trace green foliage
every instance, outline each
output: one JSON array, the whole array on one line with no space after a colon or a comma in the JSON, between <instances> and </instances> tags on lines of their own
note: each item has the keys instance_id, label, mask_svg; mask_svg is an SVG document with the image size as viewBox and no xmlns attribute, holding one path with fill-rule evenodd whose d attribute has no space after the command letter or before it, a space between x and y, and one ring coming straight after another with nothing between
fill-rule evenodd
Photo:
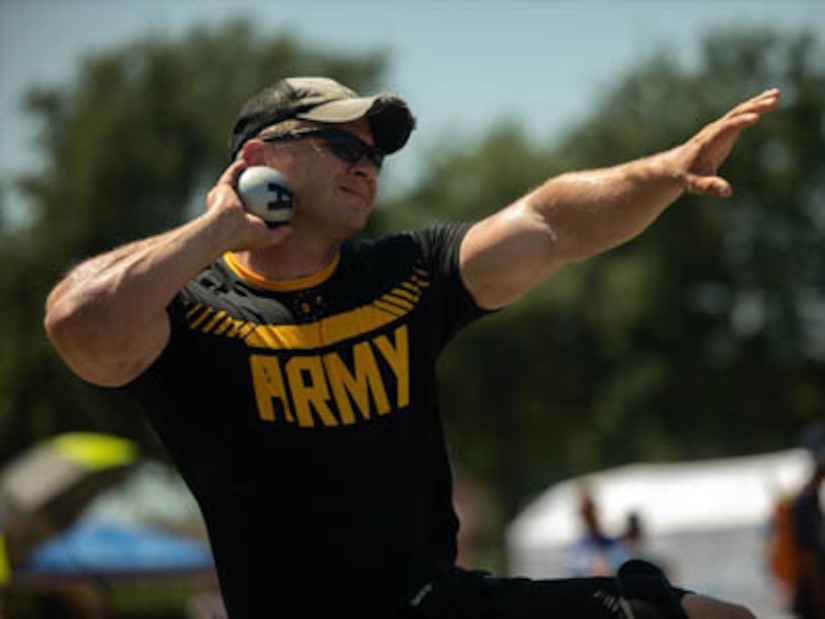
<instances>
[{"instance_id":1,"label":"green foliage","mask_svg":"<svg viewBox=\"0 0 825 619\"><path fill-rule=\"evenodd\" d=\"M595 114L554 147L531 148L516 128L505 127L445 155L413 194L384 212L397 218L384 225L404 226L432 219L478 219L512 200L541 180L562 170L612 165L678 144L738 101L773 85L784 88L782 108L745 133L722 173L734 184L735 197L728 202L685 196L647 232L629 244L585 263L569 266L526 300L484 321L461 336L442 361L442 390L451 441L456 456L493 483L509 515L528 497L554 479L628 461L718 456L792 446L800 426L825 413L825 269L825 200L823 108L825 104L825 77L813 37L805 35L784 39L767 32L725 33L708 38L701 67L690 71L667 57L655 57L606 91Z\"/></svg>"}]
</instances>

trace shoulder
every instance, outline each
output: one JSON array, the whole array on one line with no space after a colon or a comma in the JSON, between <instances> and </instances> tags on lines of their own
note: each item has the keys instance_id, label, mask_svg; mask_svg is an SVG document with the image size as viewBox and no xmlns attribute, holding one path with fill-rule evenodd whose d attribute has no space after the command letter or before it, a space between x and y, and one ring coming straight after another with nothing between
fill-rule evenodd
<instances>
[{"instance_id":1,"label":"shoulder","mask_svg":"<svg viewBox=\"0 0 825 619\"><path fill-rule=\"evenodd\" d=\"M344 255L371 260L399 260L403 259L419 261L424 264L435 266L442 270L457 266L460 245L472 224L463 222L430 225L420 229L403 231L371 240L361 239L349 243L345 246Z\"/></svg>"},{"instance_id":2,"label":"shoulder","mask_svg":"<svg viewBox=\"0 0 825 619\"><path fill-rule=\"evenodd\" d=\"M380 251L395 248L409 248L413 247L424 248L432 246L453 244L460 241L472 225L472 222L445 222L443 223L436 223L417 229L405 230L373 239L359 238L347 244L350 249L361 251Z\"/></svg>"}]
</instances>

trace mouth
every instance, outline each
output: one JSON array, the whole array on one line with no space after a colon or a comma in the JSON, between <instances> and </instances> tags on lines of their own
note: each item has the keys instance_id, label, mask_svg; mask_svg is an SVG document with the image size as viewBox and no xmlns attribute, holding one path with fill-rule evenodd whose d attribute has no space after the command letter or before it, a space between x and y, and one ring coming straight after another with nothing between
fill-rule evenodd
<instances>
[{"instance_id":1,"label":"mouth","mask_svg":"<svg viewBox=\"0 0 825 619\"><path fill-rule=\"evenodd\" d=\"M350 186L345 186L343 185L339 187L343 192L357 197L367 202L369 193L366 189L362 189Z\"/></svg>"}]
</instances>

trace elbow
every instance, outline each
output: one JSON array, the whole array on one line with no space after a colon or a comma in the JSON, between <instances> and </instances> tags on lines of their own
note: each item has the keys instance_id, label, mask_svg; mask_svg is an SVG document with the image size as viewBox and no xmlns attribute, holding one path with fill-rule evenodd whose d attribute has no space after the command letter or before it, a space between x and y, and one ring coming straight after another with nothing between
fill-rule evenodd
<instances>
[{"instance_id":1,"label":"elbow","mask_svg":"<svg viewBox=\"0 0 825 619\"><path fill-rule=\"evenodd\" d=\"M82 378L86 378L82 368L85 364L81 361L86 355L91 342L89 338L82 335L84 329L81 319L82 311L65 300L60 298L53 292L47 301L43 321L43 327L46 335L55 351L71 370Z\"/></svg>"},{"instance_id":2,"label":"elbow","mask_svg":"<svg viewBox=\"0 0 825 619\"><path fill-rule=\"evenodd\" d=\"M57 290L47 300L43 324L47 336L58 355L71 371L86 382L104 387L122 387L142 374L162 351L169 337L169 324L164 313L161 319L151 321L145 329L135 329L109 305L98 298L88 297L79 300L70 295L61 296Z\"/></svg>"},{"instance_id":3,"label":"elbow","mask_svg":"<svg viewBox=\"0 0 825 619\"><path fill-rule=\"evenodd\" d=\"M83 325L89 321L84 318L89 312L82 302L78 302L74 295L70 294L59 285L51 293L46 301L43 322L43 326L48 338L58 351L62 352L66 347L73 347L73 343L79 343L84 340L88 340L87 333L85 338L83 332L88 328Z\"/></svg>"},{"instance_id":4,"label":"elbow","mask_svg":"<svg viewBox=\"0 0 825 619\"><path fill-rule=\"evenodd\" d=\"M61 344L66 342L70 338L72 331L73 315L71 311L67 311L66 307L66 303L61 302L57 297L57 291L53 291L46 302L43 320L43 327L48 338L58 351L62 348Z\"/></svg>"},{"instance_id":5,"label":"elbow","mask_svg":"<svg viewBox=\"0 0 825 619\"><path fill-rule=\"evenodd\" d=\"M43 320L43 327L47 337L58 356L74 374L85 381L94 384L104 386L117 386L101 371L106 365L104 361L108 354L101 342L100 327L103 321L91 315L90 310L81 303L76 303L54 291L47 300Z\"/></svg>"}]
</instances>

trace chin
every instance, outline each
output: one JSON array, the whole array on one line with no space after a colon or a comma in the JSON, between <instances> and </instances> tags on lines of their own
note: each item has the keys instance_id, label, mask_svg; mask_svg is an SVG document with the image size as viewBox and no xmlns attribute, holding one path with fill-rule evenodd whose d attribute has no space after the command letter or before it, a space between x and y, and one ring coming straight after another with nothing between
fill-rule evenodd
<instances>
[{"instance_id":1,"label":"chin","mask_svg":"<svg viewBox=\"0 0 825 619\"><path fill-rule=\"evenodd\" d=\"M352 223L360 227L364 227L372 212L372 203L362 199L356 202L354 200L349 207L345 207L347 211L346 217L347 221Z\"/></svg>"},{"instance_id":2,"label":"chin","mask_svg":"<svg viewBox=\"0 0 825 619\"><path fill-rule=\"evenodd\" d=\"M368 215L361 217L355 217L348 219L345 224L347 228L350 237L363 231L366 227L368 219Z\"/></svg>"}]
</instances>

